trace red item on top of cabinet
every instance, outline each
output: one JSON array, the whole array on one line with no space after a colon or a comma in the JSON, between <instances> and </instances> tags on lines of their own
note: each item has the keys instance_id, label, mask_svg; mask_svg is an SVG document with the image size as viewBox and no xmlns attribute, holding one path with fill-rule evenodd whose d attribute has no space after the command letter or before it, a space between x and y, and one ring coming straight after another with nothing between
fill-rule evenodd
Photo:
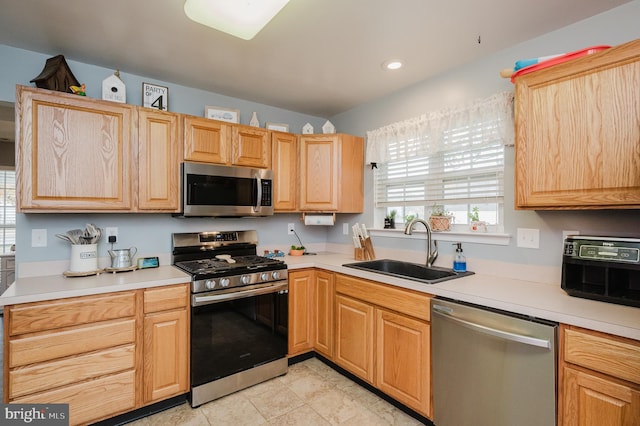
<instances>
[{"instance_id":1,"label":"red item on top of cabinet","mask_svg":"<svg viewBox=\"0 0 640 426\"><path fill-rule=\"evenodd\" d=\"M514 83L515 78L521 75L525 74L549 67L584 56L593 54L610 48L612 46L601 45L603 46L595 46L582 49L559 56L522 68L511 75L511 82Z\"/></svg>"}]
</instances>

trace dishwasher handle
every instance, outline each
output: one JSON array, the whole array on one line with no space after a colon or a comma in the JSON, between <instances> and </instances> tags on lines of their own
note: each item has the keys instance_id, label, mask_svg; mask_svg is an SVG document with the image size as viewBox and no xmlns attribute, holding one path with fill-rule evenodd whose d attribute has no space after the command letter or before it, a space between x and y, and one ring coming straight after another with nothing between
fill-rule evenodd
<instances>
[{"instance_id":1,"label":"dishwasher handle","mask_svg":"<svg viewBox=\"0 0 640 426\"><path fill-rule=\"evenodd\" d=\"M469 329L506 340L512 341L528 345L549 349L551 349L551 341L544 339L539 339L534 337L526 336L482 325L455 317L450 314L451 309L440 305L433 305L432 310L432 314L435 314Z\"/></svg>"}]
</instances>

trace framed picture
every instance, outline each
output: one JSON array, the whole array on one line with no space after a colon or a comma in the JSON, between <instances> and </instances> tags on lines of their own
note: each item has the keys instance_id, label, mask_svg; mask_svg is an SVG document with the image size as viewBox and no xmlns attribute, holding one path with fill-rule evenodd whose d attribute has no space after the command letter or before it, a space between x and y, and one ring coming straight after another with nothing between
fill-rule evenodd
<instances>
[{"instance_id":1,"label":"framed picture","mask_svg":"<svg viewBox=\"0 0 640 426\"><path fill-rule=\"evenodd\" d=\"M232 109L213 106L205 106L205 116L206 118L218 120L233 123L239 123L240 110L236 109Z\"/></svg>"},{"instance_id":2,"label":"framed picture","mask_svg":"<svg viewBox=\"0 0 640 426\"><path fill-rule=\"evenodd\" d=\"M143 107L155 108L159 110L168 111L168 102L169 98L168 91L168 87L161 86L143 82L142 89Z\"/></svg>"},{"instance_id":3,"label":"framed picture","mask_svg":"<svg viewBox=\"0 0 640 426\"><path fill-rule=\"evenodd\" d=\"M289 126L288 124L278 123L267 123L269 122L265 123L265 127L270 130L274 130L278 131L287 132L289 131Z\"/></svg>"}]
</instances>

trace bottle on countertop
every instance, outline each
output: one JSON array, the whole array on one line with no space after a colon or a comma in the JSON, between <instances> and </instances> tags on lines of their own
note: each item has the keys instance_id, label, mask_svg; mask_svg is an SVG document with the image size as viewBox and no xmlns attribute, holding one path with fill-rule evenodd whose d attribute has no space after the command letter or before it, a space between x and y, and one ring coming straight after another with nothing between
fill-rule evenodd
<instances>
[{"instance_id":1,"label":"bottle on countertop","mask_svg":"<svg viewBox=\"0 0 640 426\"><path fill-rule=\"evenodd\" d=\"M457 245L456 251L453 262L453 270L456 272L466 272L467 268L465 256L463 254L462 243L459 242L452 245Z\"/></svg>"}]
</instances>

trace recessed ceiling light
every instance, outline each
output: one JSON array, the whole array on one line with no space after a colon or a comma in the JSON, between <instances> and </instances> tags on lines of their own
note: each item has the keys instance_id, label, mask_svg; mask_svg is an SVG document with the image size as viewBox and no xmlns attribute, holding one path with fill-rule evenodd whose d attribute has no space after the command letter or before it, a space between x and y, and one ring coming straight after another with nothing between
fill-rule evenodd
<instances>
[{"instance_id":1,"label":"recessed ceiling light","mask_svg":"<svg viewBox=\"0 0 640 426\"><path fill-rule=\"evenodd\" d=\"M403 66L403 62L401 60L397 59L391 59L393 60L388 60L383 63L382 65L383 69L388 70L396 70L402 67Z\"/></svg>"},{"instance_id":2,"label":"recessed ceiling light","mask_svg":"<svg viewBox=\"0 0 640 426\"><path fill-rule=\"evenodd\" d=\"M184 11L188 18L196 22L224 32L245 40L251 40L290 0L185 0Z\"/></svg>"}]
</instances>

